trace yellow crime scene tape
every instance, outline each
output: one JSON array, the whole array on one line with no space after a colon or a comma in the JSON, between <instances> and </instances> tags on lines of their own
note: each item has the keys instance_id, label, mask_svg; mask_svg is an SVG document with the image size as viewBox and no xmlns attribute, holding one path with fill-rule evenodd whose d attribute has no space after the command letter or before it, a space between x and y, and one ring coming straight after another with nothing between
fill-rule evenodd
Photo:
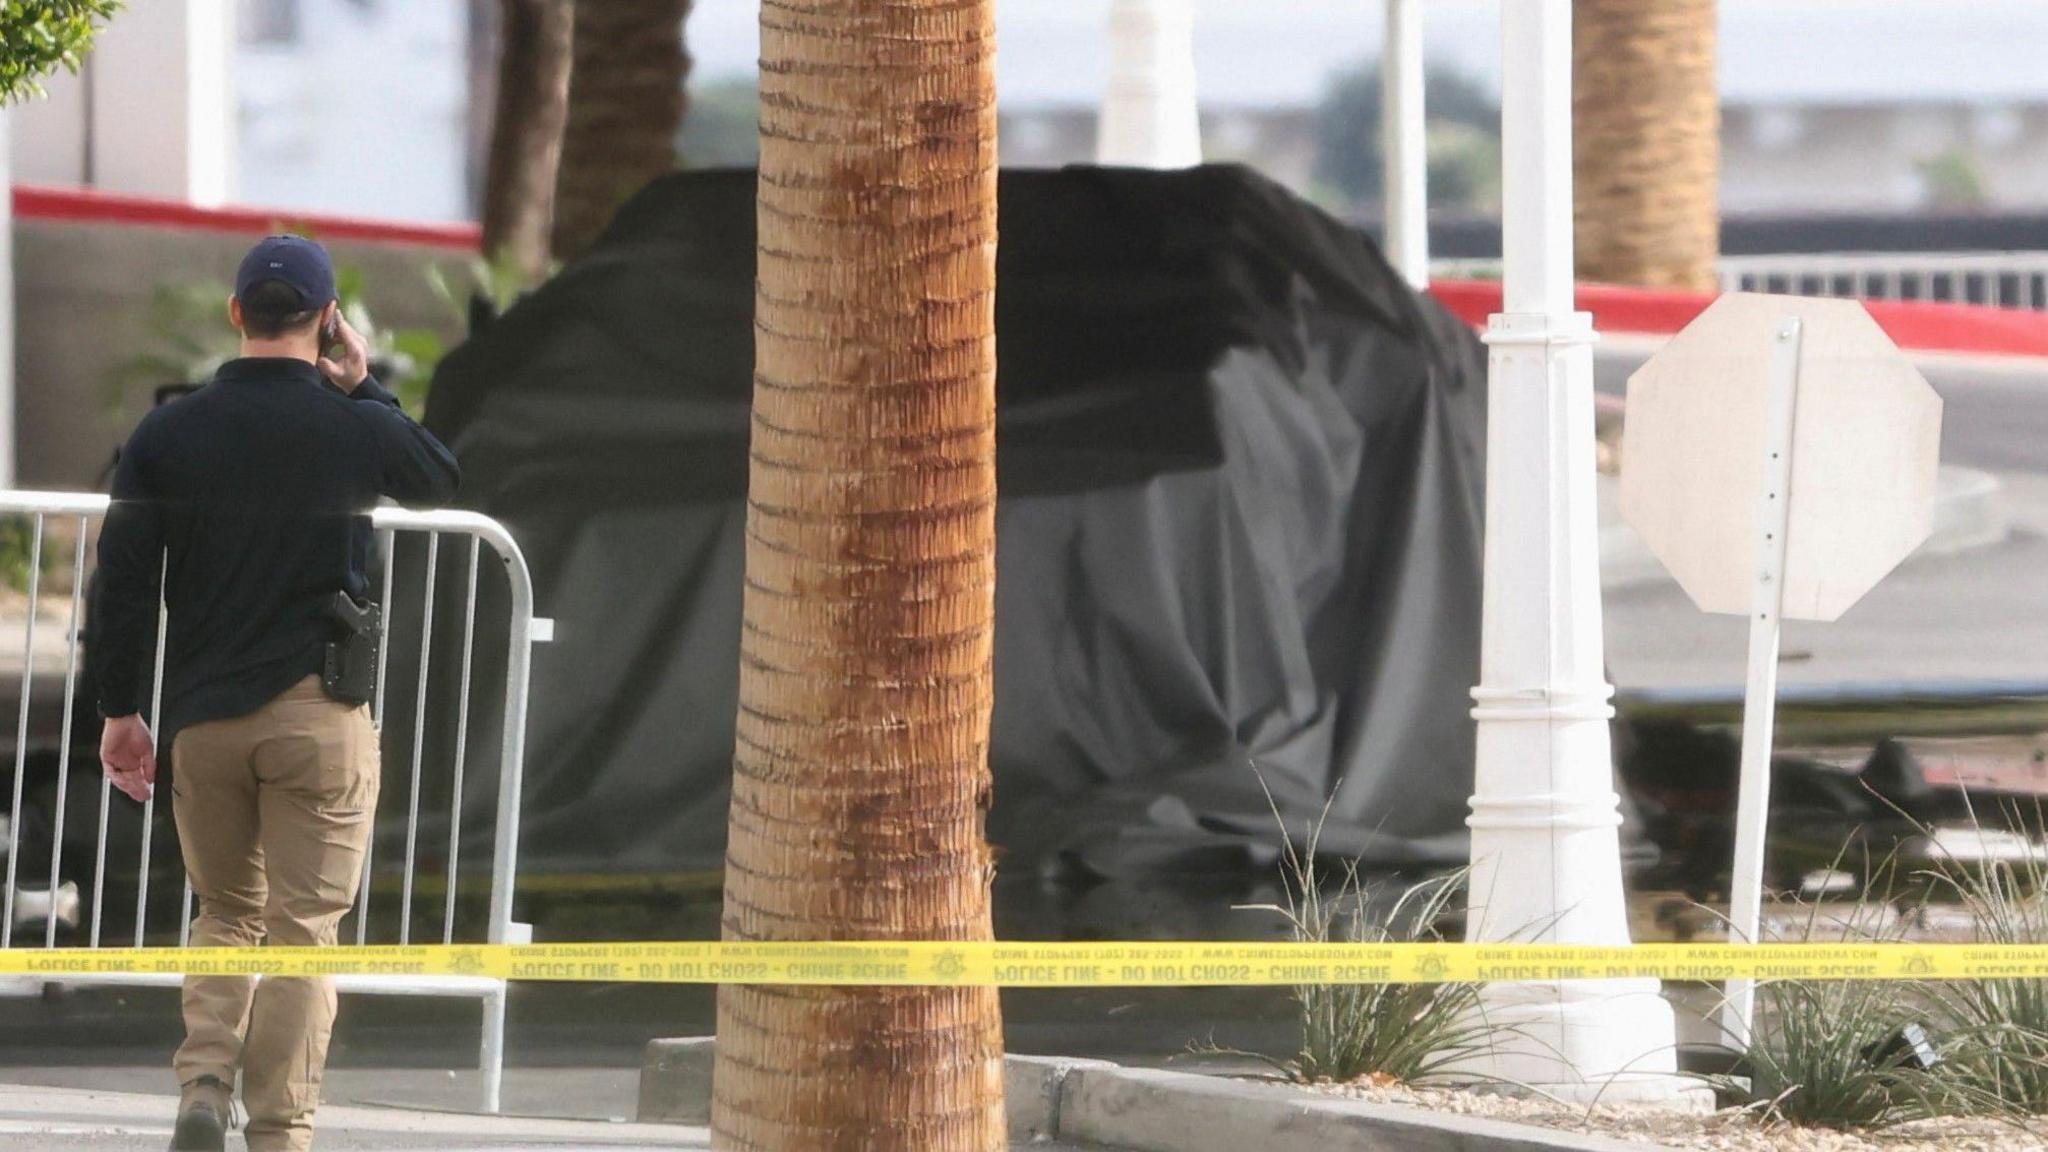
<instances>
[{"instance_id":1,"label":"yellow crime scene tape","mask_svg":"<svg viewBox=\"0 0 2048 1152\"><path fill-rule=\"evenodd\" d=\"M1685 982L1734 979L1929 980L2048 977L2048 946L1869 944L1649 944L1618 948L1513 944L1071 943L752 943L676 942L303 948L160 948L81 950L0 949L0 975L109 978L126 974L179 975L486 977L513 981L864 986L1155 987L1549 981L1654 977Z\"/></svg>"}]
</instances>

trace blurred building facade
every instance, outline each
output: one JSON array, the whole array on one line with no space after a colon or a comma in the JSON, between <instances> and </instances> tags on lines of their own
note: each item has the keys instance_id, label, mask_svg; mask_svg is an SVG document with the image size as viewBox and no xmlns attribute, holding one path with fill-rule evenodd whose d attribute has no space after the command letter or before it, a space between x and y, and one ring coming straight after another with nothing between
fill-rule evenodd
<instances>
[{"instance_id":1,"label":"blurred building facade","mask_svg":"<svg viewBox=\"0 0 2048 1152\"><path fill-rule=\"evenodd\" d=\"M1861 100L1795 92L1727 92L1724 97L1722 208L1729 215L1904 213L1920 211L2040 211L2048 208L2048 92L1989 101L1973 94L1974 84L1943 92L1893 93ZM1248 163L1304 194L1316 196L1316 103L1287 107L1236 105L1205 98L1202 116L1206 158ZM1048 96L1041 101L1014 101L1004 108L1002 145L1005 165L1036 167L1089 162L1094 147L1096 111L1086 100ZM1361 125L1361 147L1377 148L1371 125ZM1484 212L1496 205L1468 206Z\"/></svg>"},{"instance_id":2,"label":"blurred building facade","mask_svg":"<svg viewBox=\"0 0 2048 1152\"><path fill-rule=\"evenodd\" d=\"M1967 19L1946 0L1885 0L1881 3L1724 0L1721 81L1724 110L1723 208L1729 215L2048 209L2048 76L2039 54L2048 41L2048 3L1988 0L1972 5ZM1197 34L1206 148L1211 159L1243 160L1303 192L1315 192L1316 114L1334 75L1378 57L1378 27L1370 6L1343 5L1340 19L1323 12L1334 5L1298 2L1292 19L1252 5L1223 10L1205 4ZM1091 153L1102 67L1094 5L1054 3L1004 18L1020 32L1005 42L1004 163L1031 166L1084 162ZM1490 92L1498 89L1497 5L1428 5L1428 46L1433 65L1463 73ZM1362 123L1359 147L1377 148L1376 124Z\"/></svg>"},{"instance_id":3,"label":"blurred building facade","mask_svg":"<svg viewBox=\"0 0 2048 1152\"><path fill-rule=\"evenodd\" d=\"M12 177L15 182L108 189L209 206L223 204L240 195L234 106L235 8L224 0L136 0L102 34L78 75L60 74L47 81L48 99L26 102L10 112Z\"/></svg>"},{"instance_id":4,"label":"blurred building facade","mask_svg":"<svg viewBox=\"0 0 2048 1152\"><path fill-rule=\"evenodd\" d=\"M405 220L454 221L469 218L467 6L458 0L134 0L110 25L78 76L59 75L48 84L49 99L24 105L13 113L13 178L23 183L92 188L210 206L226 203Z\"/></svg>"},{"instance_id":5,"label":"blurred building facade","mask_svg":"<svg viewBox=\"0 0 2048 1152\"><path fill-rule=\"evenodd\" d=\"M478 0L133 0L80 78L58 77L47 100L14 113L15 178L21 182L93 186L187 200L417 220L464 220L473 214L479 100L488 98L488 53L478 53ZM2048 5L2036 0L1973 0L1965 20L1952 0L1723 0L1724 209L1731 215L2048 210L2048 75L2036 58L2048 38ZM1317 182L1318 116L1335 77L1377 58L1381 28L1375 5L1348 0L1193 0L1206 153L1211 159L1244 161L1302 191L1349 208ZM1108 0L1038 0L1002 10L1003 160L1014 166L1048 166L1090 160L1105 74ZM1481 91L1498 91L1500 0L1432 0L1425 8L1431 66L1469 78ZM698 0L687 29L699 90L750 82L758 58L758 6L750 0ZM747 157L690 149L693 164L744 162ZM1358 124L1357 147L1376 149L1376 124Z\"/></svg>"},{"instance_id":6,"label":"blurred building facade","mask_svg":"<svg viewBox=\"0 0 2048 1152\"><path fill-rule=\"evenodd\" d=\"M236 74L241 199L251 204L403 220L455 221L471 218L467 155L469 134L468 6L456 0L236 0L241 9Z\"/></svg>"}]
</instances>

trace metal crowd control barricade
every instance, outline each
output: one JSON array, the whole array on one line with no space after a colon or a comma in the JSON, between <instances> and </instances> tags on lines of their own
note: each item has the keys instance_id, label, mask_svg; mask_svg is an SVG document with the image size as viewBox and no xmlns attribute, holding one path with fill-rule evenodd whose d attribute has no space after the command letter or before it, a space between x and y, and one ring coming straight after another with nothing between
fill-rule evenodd
<instances>
[{"instance_id":1,"label":"metal crowd control barricade","mask_svg":"<svg viewBox=\"0 0 2048 1152\"><path fill-rule=\"evenodd\" d=\"M6 836L4 913L0 913L0 947L143 947L189 940L193 896L187 881L176 922L151 918L152 829L158 821L155 798L141 808L132 911L116 895L130 857L113 858L109 818L130 801L115 794L97 766L95 701L80 696L89 542L111 502L102 494L0 491L0 518L18 535L26 525L27 619L20 625L22 662ZM457 899L477 627L479 570L486 545L504 565L508 588L503 709L486 924L481 943L526 943L531 929L512 920L532 644L551 639L552 621L534 618L531 577L520 548L501 524L479 513L380 508L370 516L382 554L385 637L372 713L380 731L392 731L386 702L408 688L415 703L408 757L394 767L388 740L379 825L404 812L404 847L394 940L370 932L373 899L388 901L392 895L375 891L377 837L373 838L356 907L341 927L341 944L414 943L414 895L422 876L422 788L428 757L429 674L434 658L436 582L445 537L462 539L466 577L453 748L443 748L450 769L445 859L432 878L446 884L435 943L475 941L474 928L458 934ZM341 993L476 998L483 1006L480 1065L484 1110L499 1111L505 1038L506 982L491 977L341 976L334 980ZM394 601L394 573L400 536L424 537L424 579L422 589L416 683L387 685ZM36 611L45 583L45 537L73 530L69 608L57 643ZM73 774L98 776L97 815L88 881L66 860L67 819L76 820ZM25 781L54 764L47 858L23 859ZM175 985L179 977L140 973L82 973L51 981L66 985ZM53 749L31 718L53 690L62 693L62 723ZM166 617L160 612L150 719L153 729L161 701ZM392 787L395 767L403 767L406 787Z\"/></svg>"}]
</instances>

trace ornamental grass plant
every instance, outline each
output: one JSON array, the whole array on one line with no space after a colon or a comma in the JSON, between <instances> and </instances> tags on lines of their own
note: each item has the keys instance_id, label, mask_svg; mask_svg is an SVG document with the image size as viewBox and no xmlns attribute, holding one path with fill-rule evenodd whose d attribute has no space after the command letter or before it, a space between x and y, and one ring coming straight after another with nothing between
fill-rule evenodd
<instances>
[{"instance_id":1,"label":"ornamental grass plant","mask_svg":"<svg viewBox=\"0 0 2048 1152\"><path fill-rule=\"evenodd\" d=\"M1296 1082L1419 1084L1443 1078L1493 1044L1498 1031L1485 1020L1477 983L1448 982L1429 984L1302 985L1292 990L1302 1030L1301 1050L1291 1059L1256 1057ZM1442 940L1439 926L1463 900L1467 877L1463 870L1416 883L1404 889L1385 911L1378 911L1382 889L1362 879L1356 861L1329 872L1318 861L1327 806L1300 845L1282 823L1282 903L1251 907L1281 916L1294 942L1371 944Z\"/></svg>"}]
</instances>

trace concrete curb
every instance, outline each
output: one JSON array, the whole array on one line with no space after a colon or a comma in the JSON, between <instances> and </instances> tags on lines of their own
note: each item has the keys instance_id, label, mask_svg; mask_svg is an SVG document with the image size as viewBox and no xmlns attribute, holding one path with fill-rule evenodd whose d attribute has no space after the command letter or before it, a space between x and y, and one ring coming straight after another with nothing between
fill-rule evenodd
<instances>
[{"instance_id":1,"label":"concrete curb","mask_svg":"<svg viewBox=\"0 0 2048 1152\"><path fill-rule=\"evenodd\" d=\"M1952 555L2003 543L2011 535L2011 521L2001 482L1994 474L1974 469L1951 467L1941 470L1938 482L1935 522L1931 535L1917 552L1917 556Z\"/></svg>"},{"instance_id":2,"label":"concrete curb","mask_svg":"<svg viewBox=\"0 0 2048 1152\"><path fill-rule=\"evenodd\" d=\"M710 1121L715 1042L713 1037L650 1040L644 1054L639 1086L636 1120L643 1123L668 1123L707 1127Z\"/></svg>"},{"instance_id":3,"label":"concrete curb","mask_svg":"<svg viewBox=\"0 0 2048 1152\"><path fill-rule=\"evenodd\" d=\"M666 1123L702 1127L710 1124L715 1041L712 1037L651 1040L643 1058L636 1121L643 1123ZM1049 1142L1057 1137L1067 1083L1078 1070L1112 1070L1114 1065L1098 1060L1012 1056L1006 1056L1004 1066L1009 1136L1016 1143Z\"/></svg>"},{"instance_id":4,"label":"concrete curb","mask_svg":"<svg viewBox=\"0 0 2048 1152\"><path fill-rule=\"evenodd\" d=\"M1136 1152L1241 1152L1246 1149L1295 1149L1317 1152L1646 1152L1656 1146L1507 1122L1326 1097L1285 1085L1259 1084L1157 1070L1113 1068L1078 1070L1066 1079L1057 1134L1061 1140L1100 1144Z\"/></svg>"},{"instance_id":5,"label":"concrete curb","mask_svg":"<svg viewBox=\"0 0 2048 1152\"><path fill-rule=\"evenodd\" d=\"M1126 1068L1095 1060L1007 1056L1004 1069L1012 1143L1083 1143L1134 1152L1244 1152L1249 1149L1313 1152L1650 1152L1655 1147L1601 1136L1319 1095L1288 1086L1168 1071ZM638 1122L707 1125L715 1044L710 1037L651 1041L643 1064Z\"/></svg>"},{"instance_id":6,"label":"concrete curb","mask_svg":"<svg viewBox=\"0 0 2048 1152\"><path fill-rule=\"evenodd\" d=\"M1085 1072L1108 1073L1118 1069L1107 1061L1078 1059L1005 1056L1005 1090L1009 1138L1014 1143L1040 1143L1063 1139L1064 1118L1069 1110L1069 1094L1079 1075Z\"/></svg>"}]
</instances>

